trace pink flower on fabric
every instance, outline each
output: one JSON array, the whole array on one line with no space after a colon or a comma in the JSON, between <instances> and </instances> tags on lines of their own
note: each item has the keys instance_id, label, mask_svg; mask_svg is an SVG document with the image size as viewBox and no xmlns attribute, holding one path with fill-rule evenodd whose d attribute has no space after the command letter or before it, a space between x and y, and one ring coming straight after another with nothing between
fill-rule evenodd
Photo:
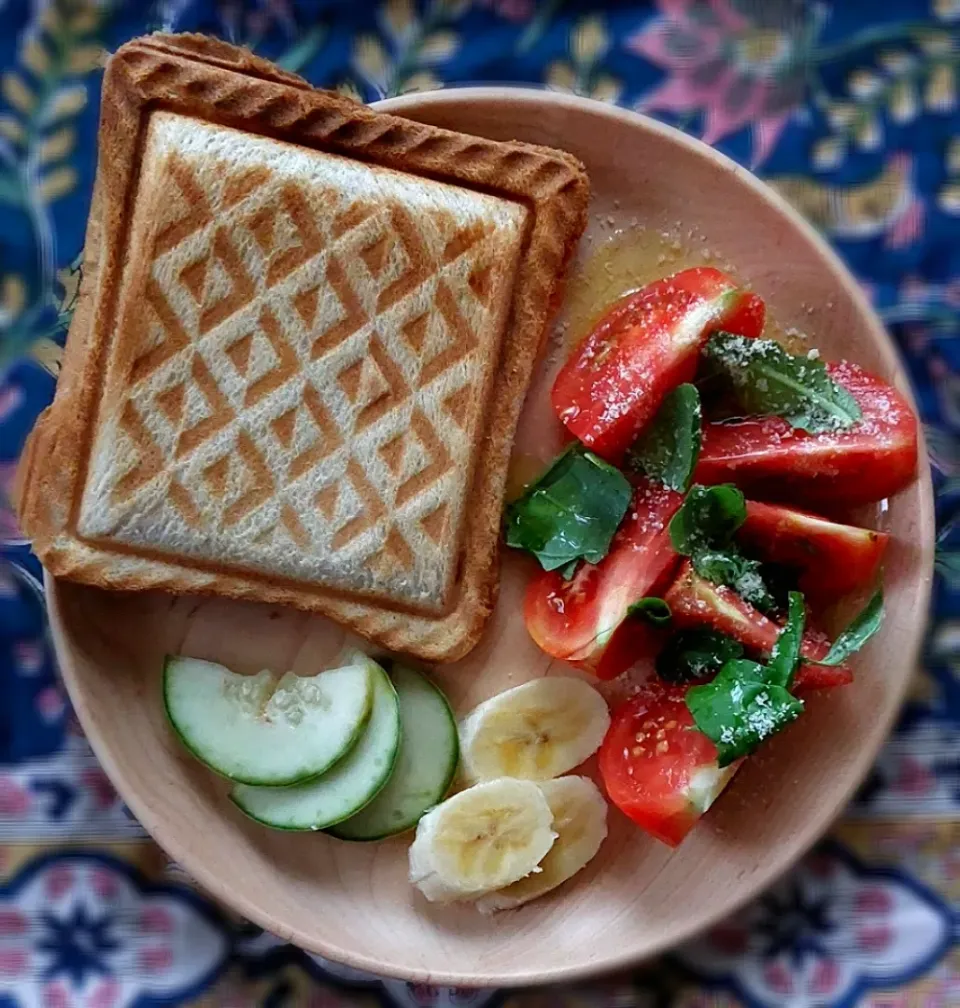
<instances>
[{"instance_id":1,"label":"pink flower on fabric","mask_svg":"<svg viewBox=\"0 0 960 1008\"><path fill-rule=\"evenodd\" d=\"M491 10L507 20L518 23L530 20L535 12L535 5L534 0L480 0L478 6Z\"/></svg>"},{"instance_id":2,"label":"pink flower on fabric","mask_svg":"<svg viewBox=\"0 0 960 1008\"><path fill-rule=\"evenodd\" d=\"M121 986L117 980L111 977L100 980L92 990L87 1003L91 1008L113 1008L118 1004L121 993Z\"/></svg>"},{"instance_id":3,"label":"pink flower on fabric","mask_svg":"<svg viewBox=\"0 0 960 1008\"><path fill-rule=\"evenodd\" d=\"M45 654L43 639L24 639L16 642L14 649L18 674L29 677L39 674L43 668Z\"/></svg>"},{"instance_id":4,"label":"pink flower on fabric","mask_svg":"<svg viewBox=\"0 0 960 1008\"><path fill-rule=\"evenodd\" d=\"M6 384L0 387L0 422L5 420L19 408L23 401L23 392L19 387L11 384Z\"/></svg>"},{"instance_id":5,"label":"pink flower on fabric","mask_svg":"<svg viewBox=\"0 0 960 1008\"><path fill-rule=\"evenodd\" d=\"M756 1008L859 1003L859 993L875 988L882 990L896 987L941 960L952 942L953 924L951 911L938 897L899 872L866 867L837 845L826 845L809 857L761 898L676 951L681 962L699 978L728 989ZM738 933L738 941L730 941L731 932Z\"/></svg>"},{"instance_id":6,"label":"pink flower on fabric","mask_svg":"<svg viewBox=\"0 0 960 1008\"><path fill-rule=\"evenodd\" d=\"M661 14L628 40L627 48L667 72L667 79L638 105L642 112L703 113L702 140L712 145L750 125L753 130L752 167L757 168L769 157L790 117L806 96L803 61L798 56L798 38L809 36L800 23L803 9L791 0L775 0L751 6L749 17L730 0L657 0Z\"/></svg>"},{"instance_id":7,"label":"pink flower on fabric","mask_svg":"<svg viewBox=\"0 0 960 1008\"><path fill-rule=\"evenodd\" d=\"M58 900L72 889L75 881L74 871L67 862L52 866L46 873L44 879L44 888L45 896L50 900Z\"/></svg>"},{"instance_id":8,"label":"pink flower on fabric","mask_svg":"<svg viewBox=\"0 0 960 1008\"><path fill-rule=\"evenodd\" d=\"M81 776L83 787L88 794L93 805L97 810L102 811L109 808L115 803L117 796L109 779L103 771L98 768L92 768L84 771Z\"/></svg>"},{"instance_id":9,"label":"pink flower on fabric","mask_svg":"<svg viewBox=\"0 0 960 1008\"><path fill-rule=\"evenodd\" d=\"M31 805L30 793L11 777L5 775L0 777L0 817L12 818L25 815Z\"/></svg>"},{"instance_id":10,"label":"pink flower on fabric","mask_svg":"<svg viewBox=\"0 0 960 1008\"><path fill-rule=\"evenodd\" d=\"M47 723L53 723L62 716L66 708L65 698L57 687L51 686L40 691L35 700L36 708L42 719Z\"/></svg>"},{"instance_id":11,"label":"pink flower on fabric","mask_svg":"<svg viewBox=\"0 0 960 1008\"><path fill-rule=\"evenodd\" d=\"M139 930L144 933L155 934L171 934L173 929L173 916L163 907L145 907L141 913L138 922Z\"/></svg>"},{"instance_id":12,"label":"pink flower on fabric","mask_svg":"<svg viewBox=\"0 0 960 1008\"><path fill-rule=\"evenodd\" d=\"M240 3L236 0L222 0L218 5L221 22L226 35L235 40L264 35L277 25L288 35L293 35L296 30L296 23L289 0L260 0L256 5Z\"/></svg>"},{"instance_id":13,"label":"pink flower on fabric","mask_svg":"<svg viewBox=\"0 0 960 1008\"><path fill-rule=\"evenodd\" d=\"M26 541L23 536L12 508L11 495L16 468L16 463L6 462L0 464L0 545L20 545Z\"/></svg>"},{"instance_id":14,"label":"pink flower on fabric","mask_svg":"<svg viewBox=\"0 0 960 1008\"><path fill-rule=\"evenodd\" d=\"M96 894L98 898L106 902L115 901L120 888L115 876L109 871L100 867L94 867L88 871L87 883Z\"/></svg>"},{"instance_id":15,"label":"pink flower on fabric","mask_svg":"<svg viewBox=\"0 0 960 1008\"><path fill-rule=\"evenodd\" d=\"M181 1004L195 999L198 992L209 988L229 957L230 939L219 914L196 893L179 886L156 885L142 878L134 868L108 855L73 853L40 855L27 862L13 877L5 894L8 904L0 921L0 956L0 986L12 1004L59 1008L125 1008L146 1004ZM141 930L137 923L148 915L168 921L162 929Z\"/></svg>"}]
</instances>

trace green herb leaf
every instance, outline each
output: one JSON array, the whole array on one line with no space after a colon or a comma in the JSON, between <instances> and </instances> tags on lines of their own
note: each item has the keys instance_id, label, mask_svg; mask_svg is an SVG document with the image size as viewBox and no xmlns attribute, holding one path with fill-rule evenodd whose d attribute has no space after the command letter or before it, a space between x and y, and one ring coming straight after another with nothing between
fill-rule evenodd
<instances>
[{"instance_id":1,"label":"green herb leaf","mask_svg":"<svg viewBox=\"0 0 960 1008\"><path fill-rule=\"evenodd\" d=\"M565 581L569 581L574 577L581 562L578 558L557 569L559 574Z\"/></svg>"},{"instance_id":2,"label":"green herb leaf","mask_svg":"<svg viewBox=\"0 0 960 1008\"><path fill-rule=\"evenodd\" d=\"M789 689L799 663L806 614L802 594L792 591L789 596L787 622L777 638L768 665L738 658L726 660L711 683L689 689L685 700L698 728L717 745L719 766L724 766L755 750L765 739L779 731L798 716L803 709L803 702L790 695Z\"/></svg>"},{"instance_id":3,"label":"green herb leaf","mask_svg":"<svg viewBox=\"0 0 960 1008\"><path fill-rule=\"evenodd\" d=\"M825 657L814 664L830 666L840 665L850 656L860 650L863 646L880 628L884 615L883 590L878 590L845 630L838 637Z\"/></svg>"},{"instance_id":4,"label":"green herb leaf","mask_svg":"<svg viewBox=\"0 0 960 1008\"><path fill-rule=\"evenodd\" d=\"M696 484L690 488L682 505L670 522L669 531L673 547L680 554L690 556L697 573L714 584L729 585L746 601L764 611L776 609L776 601L763 580L760 562L743 557L734 541L734 535L746 519L746 503L741 491L729 483L708 487Z\"/></svg>"},{"instance_id":5,"label":"green herb leaf","mask_svg":"<svg viewBox=\"0 0 960 1008\"><path fill-rule=\"evenodd\" d=\"M695 385L687 383L679 386L666 397L652 422L631 449L627 457L628 467L649 477L678 492L686 492L700 453L702 412L699 393Z\"/></svg>"},{"instance_id":6,"label":"green herb leaf","mask_svg":"<svg viewBox=\"0 0 960 1008\"><path fill-rule=\"evenodd\" d=\"M712 682L690 688L686 695L686 703L698 728L717 745L719 766L723 767L752 752L766 739L797 718L804 708L803 702L794 697L782 686L766 681L767 669L758 663L741 659L727 662Z\"/></svg>"},{"instance_id":7,"label":"green herb leaf","mask_svg":"<svg viewBox=\"0 0 960 1008\"><path fill-rule=\"evenodd\" d=\"M660 678L671 684L680 685L710 678L716 675L727 661L743 657L744 649L741 643L733 638L715 631L696 629L682 631L673 636L657 658L656 669Z\"/></svg>"},{"instance_id":8,"label":"green herb leaf","mask_svg":"<svg viewBox=\"0 0 960 1008\"><path fill-rule=\"evenodd\" d=\"M709 340L703 352L711 365L722 373L733 388L741 406L752 415L779 415L794 427L813 433L832 432L849 429L861 419L862 413L857 402L849 392L831 379L822 360L791 354L773 340L752 339L726 332L717 332Z\"/></svg>"},{"instance_id":9,"label":"green herb leaf","mask_svg":"<svg viewBox=\"0 0 960 1008\"><path fill-rule=\"evenodd\" d=\"M789 689L800 663L801 649L806 617L803 594L796 592L790 592L788 598L788 618L773 647L768 665L767 681Z\"/></svg>"},{"instance_id":10,"label":"green herb leaf","mask_svg":"<svg viewBox=\"0 0 960 1008\"><path fill-rule=\"evenodd\" d=\"M628 607L627 615L640 617L657 626L663 626L669 624L672 618L671 609L664 599L649 595L638 600Z\"/></svg>"},{"instance_id":11,"label":"green herb leaf","mask_svg":"<svg viewBox=\"0 0 960 1008\"><path fill-rule=\"evenodd\" d=\"M692 556L705 549L720 550L732 543L733 536L746 519L746 509L745 498L741 491L731 484L723 484L707 487L695 483L690 489L683 503L669 523L669 532L674 549L683 555Z\"/></svg>"},{"instance_id":12,"label":"green herb leaf","mask_svg":"<svg viewBox=\"0 0 960 1008\"><path fill-rule=\"evenodd\" d=\"M591 563L598 563L607 554L612 539L630 503L633 490L624 476L615 468L577 444L570 447L555 460L543 475L526 489L523 495L507 509L505 539L509 546L530 551L536 556L545 570L563 569L570 571L569 564L582 558Z\"/></svg>"},{"instance_id":13,"label":"green herb leaf","mask_svg":"<svg viewBox=\"0 0 960 1008\"><path fill-rule=\"evenodd\" d=\"M762 564L758 561L746 558L734 547L728 547L727 552L704 551L694 554L693 563L698 574L713 583L730 586L746 601L762 611L769 612L777 608L776 599L767 587L761 572Z\"/></svg>"}]
</instances>

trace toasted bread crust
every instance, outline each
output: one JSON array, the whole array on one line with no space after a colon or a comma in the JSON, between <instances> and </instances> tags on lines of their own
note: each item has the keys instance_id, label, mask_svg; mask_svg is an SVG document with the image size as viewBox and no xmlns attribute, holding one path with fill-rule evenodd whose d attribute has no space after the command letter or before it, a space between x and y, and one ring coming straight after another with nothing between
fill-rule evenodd
<instances>
[{"instance_id":1,"label":"toasted bread crust","mask_svg":"<svg viewBox=\"0 0 960 1008\"><path fill-rule=\"evenodd\" d=\"M589 187L582 165L569 154L518 143L501 143L454 133L373 111L339 95L314 90L301 80L242 50L202 36L154 35L125 44L110 61L105 75L101 117L99 169L87 235L81 295L71 329L56 401L39 420L21 460L17 496L22 524L46 568L55 575L107 588L213 594L284 604L330 616L386 648L436 662L456 660L474 647L496 600L499 526L507 468L516 424L548 322L560 303L563 275L585 223ZM531 212L531 225L514 288L509 320L486 407L490 417L478 453L460 559L455 605L442 615L417 614L275 578L199 567L189 561L146 556L112 543L87 541L77 533L77 518L101 402L103 365L117 321L117 304L123 279L132 201L146 116L158 107L200 119L523 202Z\"/></svg>"}]
</instances>

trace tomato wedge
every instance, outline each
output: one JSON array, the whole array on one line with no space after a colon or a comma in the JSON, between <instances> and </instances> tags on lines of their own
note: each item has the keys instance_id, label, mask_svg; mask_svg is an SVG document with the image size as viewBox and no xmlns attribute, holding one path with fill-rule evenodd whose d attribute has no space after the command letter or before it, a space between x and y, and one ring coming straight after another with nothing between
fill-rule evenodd
<instances>
[{"instance_id":1,"label":"tomato wedge","mask_svg":"<svg viewBox=\"0 0 960 1008\"><path fill-rule=\"evenodd\" d=\"M761 297L754 293L742 291L736 307L726 315L723 321L722 328L729 332L757 339L762 333L766 316L765 303ZM710 332L722 327L715 324L710 328Z\"/></svg>"},{"instance_id":2,"label":"tomato wedge","mask_svg":"<svg viewBox=\"0 0 960 1008\"><path fill-rule=\"evenodd\" d=\"M738 768L739 762L721 769L717 765L717 751L714 743L698 730L684 701L685 688L652 681L612 712L611 724L598 755L600 773L610 801L648 833L672 847L680 843L719 794Z\"/></svg>"},{"instance_id":3,"label":"tomato wedge","mask_svg":"<svg viewBox=\"0 0 960 1008\"><path fill-rule=\"evenodd\" d=\"M714 585L698 575L689 561L685 561L676 579L664 597L670 607L675 625L681 628L699 627L716 630L740 641L748 651L758 655L769 655L780 631L779 626L741 598L730 587ZM819 666L802 663L795 676L792 690L798 693L848 684L854 679L848 666ZM809 659L820 660L829 652L829 641L816 631L808 630L804 635L800 653Z\"/></svg>"},{"instance_id":4,"label":"tomato wedge","mask_svg":"<svg viewBox=\"0 0 960 1008\"><path fill-rule=\"evenodd\" d=\"M649 626L638 619L627 619L627 610L634 601L666 589L680 559L673 549L666 526L684 499L679 493L645 482L636 488L630 507L613 540L608 554L597 565L583 563L571 580L565 581L557 571L541 571L527 587L523 614L529 634L545 653L590 671L602 679L613 679L632 665L638 657L655 649L656 637Z\"/></svg>"},{"instance_id":5,"label":"tomato wedge","mask_svg":"<svg viewBox=\"0 0 960 1008\"><path fill-rule=\"evenodd\" d=\"M834 601L876 580L889 537L886 533L830 521L811 513L777 505L747 501L745 521L736 534L739 542L762 559L791 566L800 569L799 587L806 597L824 604Z\"/></svg>"},{"instance_id":6,"label":"tomato wedge","mask_svg":"<svg viewBox=\"0 0 960 1008\"><path fill-rule=\"evenodd\" d=\"M598 455L616 463L655 414L667 393L695 376L699 351L712 331L736 325L741 335L757 337L763 328L763 300L743 290L726 274L709 266L685 270L652 284L614 304L564 366L553 385L551 397L555 412L573 435Z\"/></svg>"},{"instance_id":7,"label":"tomato wedge","mask_svg":"<svg viewBox=\"0 0 960 1008\"><path fill-rule=\"evenodd\" d=\"M853 395L862 409L862 420L849 431L814 434L792 428L784 419L771 416L704 425L703 444L694 480L707 484L733 482L746 491L765 497L822 506L848 506L880 501L909 485L916 473L918 446L918 421L903 395L887 383L871 375L857 365L844 361L826 365L830 376Z\"/></svg>"}]
</instances>

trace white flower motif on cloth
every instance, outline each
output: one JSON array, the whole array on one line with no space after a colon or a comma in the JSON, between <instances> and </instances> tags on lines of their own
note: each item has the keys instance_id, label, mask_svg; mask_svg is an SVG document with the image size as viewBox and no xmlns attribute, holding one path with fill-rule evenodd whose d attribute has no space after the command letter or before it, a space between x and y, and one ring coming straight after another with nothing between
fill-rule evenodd
<instances>
[{"instance_id":1,"label":"white flower motif on cloth","mask_svg":"<svg viewBox=\"0 0 960 1008\"><path fill-rule=\"evenodd\" d=\"M831 843L808 857L790 876L748 907L676 951L677 958L701 980L731 989L754 1008L838 1008L858 1003L859 994L871 988L889 988L904 984L930 970L951 945L956 924L952 912L934 895L909 878L893 871L867 868L839 846Z\"/></svg>"},{"instance_id":2,"label":"white flower motif on cloth","mask_svg":"<svg viewBox=\"0 0 960 1008\"><path fill-rule=\"evenodd\" d=\"M187 888L150 885L126 864L105 854L76 853L50 855L32 860L0 894L0 969L4 990L18 1008L70 1008L75 1005L117 1008L156 1002L178 1003L193 998L209 986L228 960L229 938L211 907Z\"/></svg>"},{"instance_id":3,"label":"white flower motif on cloth","mask_svg":"<svg viewBox=\"0 0 960 1008\"><path fill-rule=\"evenodd\" d=\"M39 840L113 841L145 837L143 829L130 815L97 761L85 738L79 734L68 734L59 753L47 758L40 758L0 768L0 843L35 842Z\"/></svg>"}]
</instances>

